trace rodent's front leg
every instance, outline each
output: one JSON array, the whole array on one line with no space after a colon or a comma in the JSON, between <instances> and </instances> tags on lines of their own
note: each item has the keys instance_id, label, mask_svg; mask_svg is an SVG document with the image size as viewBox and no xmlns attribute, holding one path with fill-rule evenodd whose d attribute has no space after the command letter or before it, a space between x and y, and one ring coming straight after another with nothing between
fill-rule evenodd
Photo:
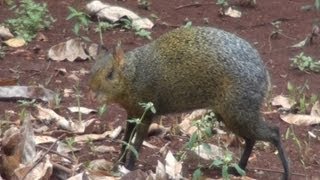
<instances>
[{"instance_id":1,"label":"rodent's front leg","mask_svg":"<svg viewBox=\"0 0 320 180\"><path fill-rule=\"evenodd\" d=\"M134 123L127 122L126 125L125 134L123 138L123 141L129 144L129 141L131 134L135 133L134 130L134 128L136 124ZM121 164L125 164L127 157L127 152L128 150L126 151L127 146L128 145L123 143L121 148L121 152L119 158L119 160L118 160Z\"/></svg>"},{"instance_id":2,"label":"rodent's front leg","mask_svg":"<svg viewBox=\"0 0 320 180\"><path fill-rule=\"evenodd\" d=\"M152 121L153 115L151 112L147 112L145 117L141 122L141 123L137 125L136 129L136 133L134 143L133 141L133 146L138 153L144 140L147 136L148 134L148 130ZM126 161L125 166L127 169L132 170L134 167L134 163L135 165L136 158L135 154L131 151L129 150L127 153Z\"/></svg>"}]
</instances>

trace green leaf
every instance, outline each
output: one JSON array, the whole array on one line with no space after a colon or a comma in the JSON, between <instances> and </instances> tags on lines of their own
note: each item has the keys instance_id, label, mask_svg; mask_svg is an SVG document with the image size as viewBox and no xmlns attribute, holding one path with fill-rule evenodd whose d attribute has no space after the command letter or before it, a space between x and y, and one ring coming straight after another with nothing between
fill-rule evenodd
<instances>
[{"instance_id":1,"label":"green leaf","mask_svg":"<svg viewBox=\"0 0 320 180\"><path fill-rule=\"evenodd\" d=\"M236 170L241 176L245 176L246 175L245 171L241 168L240 167L238 164L234 164L233 166Z\"/></svg>"},{"instance_id":2,"label":"green leaf","mask_svg":"<svg viewBox=\"0 0 320 180\"><path fill-rule=\"evenodd\" d=\"M196 169L193 173L192 178L192 180L201 180L201 177L203 174L201 170L201 168Z\"/></svg>"},{"instance_id":3,"label":"green leaf","mask_svg":"<svg viewBox=\"0 0 320 180\"><path fill-rule=\"evenodd\" d=\"M224 180L229 180L230 179L228 171L228 166L227 165L223 165L222 168L222 176Z\"/></svg>"},{"instance_id":4,"label":"green leaf","mask_svg":"<svg viewBox=\"0 0 320 180\"><path fill-rule=\"evenodd\" d=\"M137 160L139 156L139 155L138 151L130 144L124 141L120 140L120 142L126 145L126 149L130 150L134 155Z\"/></svg>"}]
</instances>

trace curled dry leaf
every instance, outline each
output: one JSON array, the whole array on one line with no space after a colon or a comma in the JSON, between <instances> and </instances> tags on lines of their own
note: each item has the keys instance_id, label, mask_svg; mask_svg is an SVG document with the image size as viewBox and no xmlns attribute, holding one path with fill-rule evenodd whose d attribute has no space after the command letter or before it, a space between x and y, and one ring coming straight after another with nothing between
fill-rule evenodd
<instances>
[{"instance_id":1,"label":"curled dry leaf","mask_svg":"<svg viewBox=\"0 0 320 180\"><path fill-rule=\"evenodd\" d=\"M229 8L225 10L224 15L225 15L235 18L240 18L242 14L239 10L234 9L231 7L229 7Z\"/></svg>"},{"instance_id":2,"label":"curled dry leaf","mask_svg":"<svg viewBox=\"0 0 320 180\"><path fill-rule=\"evenodd\" d=\"M102 134L88 134L76 136L74 140L76 141L74 142L85 142L89 139L94 141L96 140L100 140L104 139L112 133L111 131L107 131Z\"/></svg>"},{"instance_id":3,"label":"curled dry leaf","mask_svg":"<svg viewBox=\"0 0 320 180\"><path fill-rule=\"evenodd\" d=\"M110 135L111 140L112 139L116 139L118 137L122 130L122 128L123 127L119 126L113 130Z\"/></svg>"},{"instance_id":4,"label":"curled dry leaf","mask_svg":"<svg viewBox=\"0 0 320 180\"><path fill-rule=\"evenodd\" d=\"M54 92L50 90L40 86L1 86L0 89L0 100L3 99L8 99L12 100L17 99L34 99L41 100L46 102L50 102L53 101L55 96L56 96Z\"/></svg>"},{"instance_id":5,"label":"curled dry leaf","mask_svg":"<svg viewBox=\"0 0 320 180\"><path fill-rule=\"evenodd\" d=\"M41 120L50 120L55 122L59 127L63 129L68 130L75 133L82 133L85 131L86 127L90 126L91 122L92 124L94 120L90 120L85 122L79 121L75 121L68 120L65 118L59 115L52 110L50 109L44 108L39 105L37 105L38 113L37 118Z\"/></svg>"},{"instance_id":6,"label":"curled dry leaf","mask_svg":"<svg viewBox=\"0 0 320 180\"><path fill-rule=\"evenodd\" d=\"M215 145L211 144L202 144L200 145L193 148L192 147L192 151L202 158L206 160L213 160L217 158L223 159L224 154L224 150L221 148Z\"/></svg>"},{"instance_id":7,"label":"curled dry leaf","mask_svg":"<svg viewBox=\"0 0 320 180\"><path fill-rule=\"evenodd\" d=\"M112 6L106 3L102 3L101 1L95 0L86 5L86 7L89 13L97 16L101 19L105 19L113 23L126 16L127 17L131 19L132 19L132 26L137 28L140 29L150 29L152 28L154 24L153 25L152 21L147 18L142 18L135 13L125 8L117 6Z\"/></svg>"},{"instance_id":8,"label":"curled dry leaf","mask_svg":"<svg viewBox=\"0 0 320 180\"><path fill-rule=\"evenodd\" d=\"M313 116L320 117L320 106L319 101L316 101L313 106L311 110L311 111L310 115Z\"/></svg>"},{"instance_id":9,"label":"curled dry leaf","mask_svg":"<svg viewBox=\"0 0 320 180\"><path fill-rule=\"evenodd\" d=\"M57 141L57 139L53 137L49 136L36 136L35 135L34 140L37 145L40 144L53 143Z\"/></svg>"},{"instance_id":10,"label":"curled dry leaf","mask_svg":"<svg viewBox=\"0 0 320 180\"><path fill-rule=\"evenodd\" d=\"M15 47L15 48L24 46L26 43L24 39L22 38L13 38L9 39L3 42L5 43L5 44L11 47Z\"/></svg>"},{"instance_id":11,"label":"curled dry leaf","mask_svg":"<svg viewBox=\"0 0 320 180\"><path fill-rule=\"evenodd\" d=\"M14 36L10 31L9 29L3 26L0 26L0 40L1 38L5 40L15 37Z\"/></svg>"},{"instance_id":12,"label":"curled dry leaf","mask_svg":"<svg viewBox=\"0 0 320 180\"><path fill-rule=\"evenodd\" d=\"M200 109L192 112L192 113L185 116L182 121L179 125L181 131L186 134L191 135L198 129L194 126L192 126L192 121L199 119L205 115L208 111L209 110L204 109Z\"/></svg>"},{"instance_id":13,"label":"curled dry leaf","mask_svg":"<svg viewBox=\"0 0 320 180\"><path fill-rule=\"evenodd\" d=\"M289 98L282 95L279 95L273 98L271 103L273 107L274 106L280 106L286 109L288 109L293 108L291 107L295 105L295 102L290 99Z\"/></svg>"},{"instance_id":14,"label":"curled dry leaf","mask_svg":"<svg viewBox=\"0 0 320 180\"><path fill-rule=\"evenodd\" d=\"M167 174L166 173L165 167L158 159L158 163L156 169L155 179L161 179L165 180L169 179Z\"/></svg>"},{"instance_id":15,"label":"curled dry leaf","mask_svg":"<svg viewBox=\"0 0 320 180\"><path fill-rule=\"evenodd\" d=\"M68 110L73 113L76 113L81 112L83 114L88 114L97 112L96 110L87 108L85 107L78 107L72 106L74 107L68 107Z\"/></svg>"},{"instance_id":16,"label":"curled dry leaf","mask_svg":"<svg viewBox=\"0 0 320 180\"><path fill-rule=\"evenodd\" d=\"M81 60L85 60L89 58L85 51L85 45L81 40L80 38L75 38L77 39L72 39L65 42L63 42L53 46L49 49L48 56L51 59L57 61L64 61L62 60L74 61L77 59Z\"/></svg>"},{"instance_id":17,"label":"curled dry leaf","mask_svg":"<svg viewBox=\"0 0 320 180\"><path fill-rule=\"evenodd\" d=\"M288 114L284 115L280 115L280 118L284 121L290 124L298 125L303 126L307 126L316 124L320 124L320 117L318 116L307 115L297 114Z\"/></svg>"},{"instance_id":18,"label":"curled dry leaf","mask_svg":"<svg viewBox=\"0 0 320 180\"><path fill-rule=\"evenodd\" d=\"M167 174L168 174L170 179L183 179L183 176L181 174L182 166L182 162L177 161L171 152L172 151L169 151L165 159L165 169Z\"/></svg>"},{"instance_id":19,"label":"curled dry leaf","mask_svg":"<svg viewBox=\"0 0 320 180\"><path fill-rule=\"evenodd\" d=\"M116 150L113 146L109 146L101 145L102 146L98 146L94 147L94 149L96 152L103 153L116 152Z\"/></svg>"},{"instance_id":20,"label":"curled dry leaf","mask_svg":"<svg viewBox=\"0 0 320 180\"><path fill-rule=\"evenodd\" d=\"M52 163L51 163L49 155L46 155L40 163L36 164L37 165L33 167L33 164L30 164L27 166L19 168L15 171L15 173L19 180L23 178L25 173L28 173L25 177L24 179L50 179L51 175L52 175L53 167ZM30 168L32 168L32 169L29 173Z\"/></svg>"}]
</instances>

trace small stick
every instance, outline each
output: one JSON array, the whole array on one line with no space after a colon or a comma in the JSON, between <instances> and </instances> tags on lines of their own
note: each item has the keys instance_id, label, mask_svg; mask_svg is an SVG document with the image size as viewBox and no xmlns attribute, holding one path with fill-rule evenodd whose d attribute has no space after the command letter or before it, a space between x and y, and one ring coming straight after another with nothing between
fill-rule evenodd
<instances>
[{"instance_id":1,"label":"small stick","mask_svg":"<svg viewBox=\"0 0 320 180\"><path fill-rule=\"evenodd\" d=\"M249 170L257 170L269 172L280 173L281 174L285 172L282 171L269 169L261 168L246 168ZM290 174L298 176L302 176L306 177L306 175L304 174L298 173L294 173L294 172Z\"/></svg>"},{"instance_id":2,"label":"small stick","mask_svg":"<svg viewBox=\"0 0 320 180\"><path fill-rule=\"evenodd\" d=\"M178 6L174 9L176 10L189 7L197 7L205 5L212 5L217 3L205 3L201 4L198 2L196 2L194 3L183 5Z\"/></svg>"},{"instance_id":3,"label":"small stick","mask_svg":"<svg viewBox=\"0 0 320 180\"><path fill-rule=\"evenodd\" d=\"M62 139L65 135L61 135L48 149L33 165L24 175L21 179L24 180L29 173L39 164L50 151L51 150L52 150L54 146L58 143L58 141Z\"/></svg>"},{"instance_id":4,"label":"small stick","mask_svg":"<svg viewBox=\"0 0 320 180\"><path fill-rule=\"evenodd\" d=\"M38 147L45 150L50 152L51 153L55 154L69 160L69 161L74 162L74 160L73 159L58 152L46 147L39 145L36 146Z\"/></svg>"}]
</instances>

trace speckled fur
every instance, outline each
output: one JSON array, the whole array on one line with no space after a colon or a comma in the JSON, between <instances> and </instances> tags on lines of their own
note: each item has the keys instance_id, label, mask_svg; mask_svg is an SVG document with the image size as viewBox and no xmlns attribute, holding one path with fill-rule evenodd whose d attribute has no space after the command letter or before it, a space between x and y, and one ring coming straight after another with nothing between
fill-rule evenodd
<instances>
[{"instance_id":1,"label":"speckled fur","mask_svg":"<svg viewBox=\"0 0 320 180\"><path fill-rule=\"evenodd\" d=\"M211 109L221 117L223 121L230 130L241 137L255 140L274 141L279 139L278 128L269 126L262 118L260 109L268 88L269 80L268 73L257 51L246 41L230 33L218 29L207 27L189 27L187 28L179 28L163 35L151 43L126 53L124 57L124 65L120 68L112 66L114 59L112 55L106 55L99 59L93 68L92 73L91 88L107 96L107 103L117 102L127 109L129 116L138 116L142 113L137 102L153 102L158 114L165 114L173 112L180 112L194 109L205 108ZM116 78L109 80L106 76L111 71L115 71Z\"/></svg>"}]
</instances>

